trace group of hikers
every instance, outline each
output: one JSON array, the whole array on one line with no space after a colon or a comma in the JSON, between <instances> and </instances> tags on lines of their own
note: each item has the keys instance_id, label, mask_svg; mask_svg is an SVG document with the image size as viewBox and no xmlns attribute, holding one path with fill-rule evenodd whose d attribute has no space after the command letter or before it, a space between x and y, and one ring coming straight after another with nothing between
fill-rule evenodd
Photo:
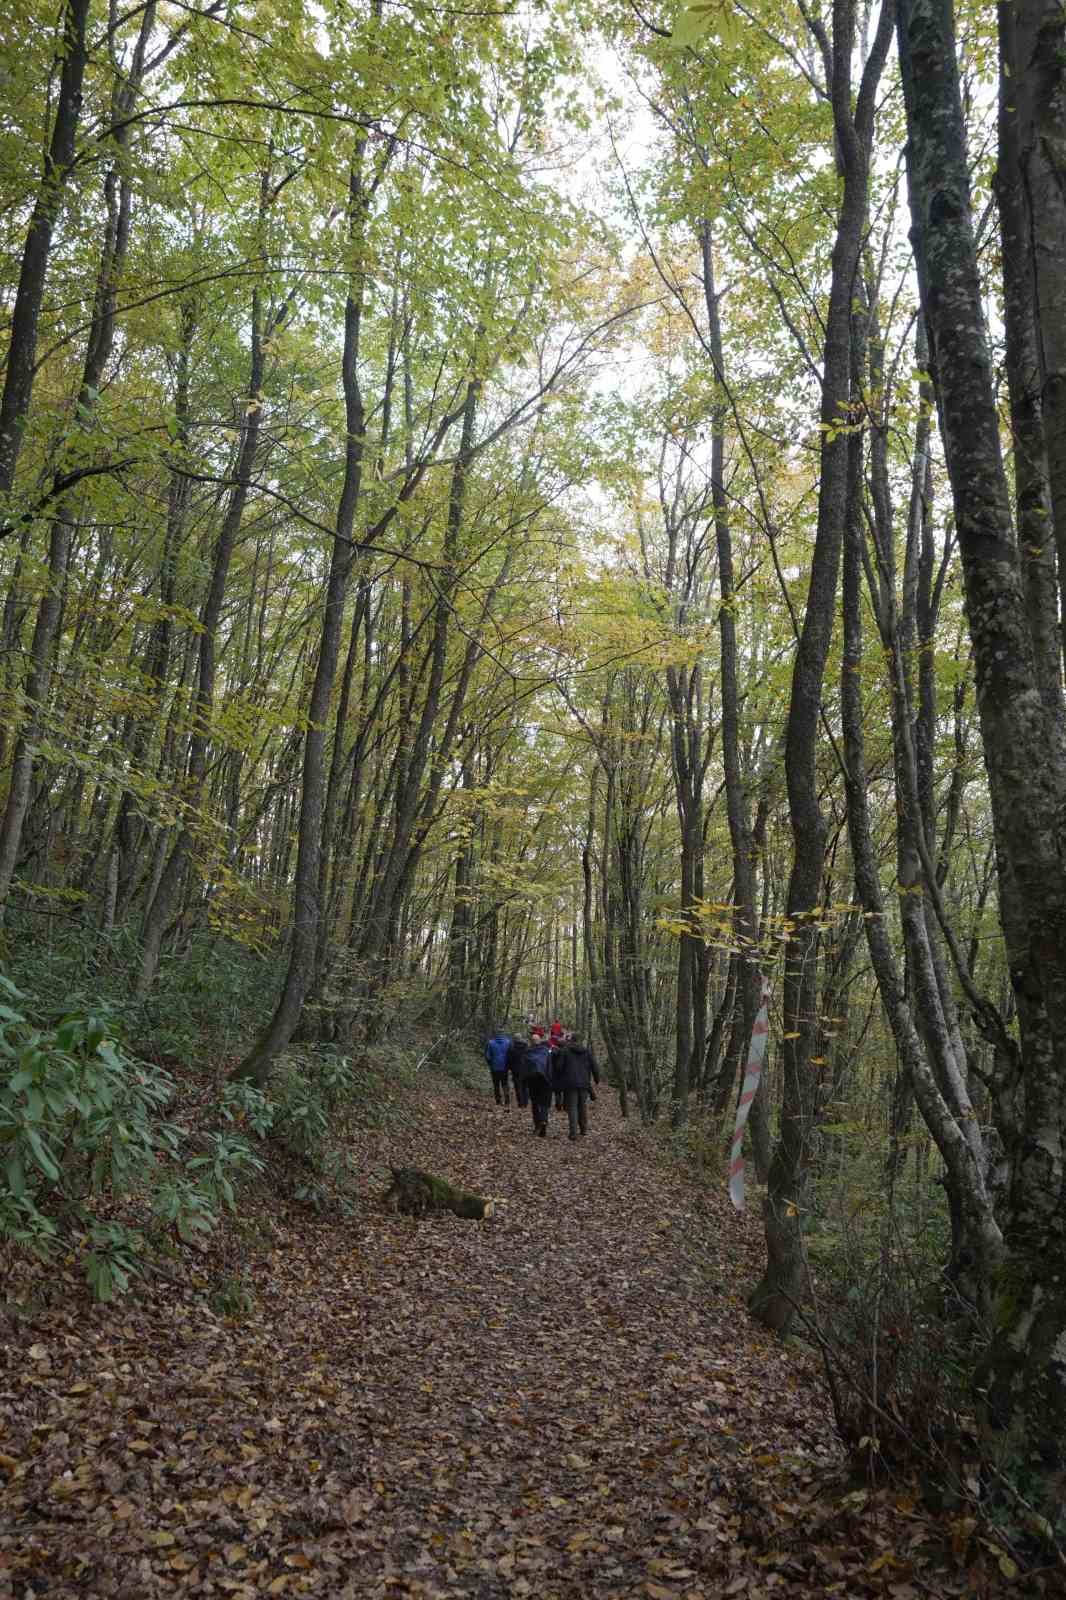
<instances>
[{"instance_id":1,"label":"group of hikers","mask_svg":"<svg viewBox=\"0 0 1066 1600\"><path fill-rule=\"evenodd\" d=\"M529 1040L497 1029L487 1041L484 1054L490 1069L495 1103L510 1108L512 1080L518 1107L531 1106L535 1136L546 1137L552 1105L567 1112L570 1141L588 1133L588 1102L595 1099L594 1085L600 1081L596 1060L590 1048L556 1019L548 1029L533 1024Z\"/></svg>"}]
</instances>

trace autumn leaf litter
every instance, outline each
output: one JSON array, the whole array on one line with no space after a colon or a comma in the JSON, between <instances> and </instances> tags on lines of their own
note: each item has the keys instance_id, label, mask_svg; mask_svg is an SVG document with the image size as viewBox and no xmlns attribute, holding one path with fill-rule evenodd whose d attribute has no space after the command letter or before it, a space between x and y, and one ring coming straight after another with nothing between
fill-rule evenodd
<instances>
[{"instance_id":1,"label":"autumn leaf litter","mask_svg":"<svg viewBox=\"0 0 1066 1600\"><path fill-rule=\"evenodd\" d=\"M548 1140L534 1140L528 1115L441 1079L407 1101L403 1119L353 1136L364 1190L354 1216L326 1221L264 1195L253 1234L232 1231L219 1244L253 1287L253 1310L238 1320L214 1314L205 1301L210 1262L194 1255L114 1307L94 1306L72 1270L16 1274L0 1311L0 1595L268 1596L558 1597L893 1596L1055 1592L1007 1584L991 1548L936 1523L899 1490L846 1480L811 1356L762 1334L746 1316L743 1295L758 1273L758 1220L735 1215L723 1193L688 1181L600 1095L589 1138L572 1145L557 1114ZM421 1165L500 1201L493 1221L394 1218L377 1204L389 1163Z\"/></svg>"}]
</instances>

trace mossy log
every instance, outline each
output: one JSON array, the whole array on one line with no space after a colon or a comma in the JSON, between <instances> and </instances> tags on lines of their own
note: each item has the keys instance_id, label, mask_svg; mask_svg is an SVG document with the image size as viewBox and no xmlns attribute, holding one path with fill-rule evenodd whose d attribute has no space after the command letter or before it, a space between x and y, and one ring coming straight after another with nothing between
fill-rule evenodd
<instances>
[{"instance_id":1,"label":"mossy log","mask_svg":"<svg viewBox=\"0 0 1066 1600\"><path fill-rule=\"evenodd\" d=\"M418 1169L392 1169L392 1182L384 1197L384 1204L391 1210L416 1217L431 1213L450 1212L462 1218L480 1220L491 1217L494 1212L493 1200L456 1188L443 1179Z\"/></svg>"}]
</instances>

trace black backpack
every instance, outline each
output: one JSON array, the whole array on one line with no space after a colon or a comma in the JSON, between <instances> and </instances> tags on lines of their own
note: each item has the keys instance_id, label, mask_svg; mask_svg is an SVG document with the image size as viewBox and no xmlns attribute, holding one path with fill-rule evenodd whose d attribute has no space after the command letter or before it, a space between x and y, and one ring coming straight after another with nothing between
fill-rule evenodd
<instances>
[{"instance_id":1,"label":"black backpack","mask_svg":"<svg viewBox=\"0 0 1066 1600\"><path fill-rule=\"evenodd\" d=\"M530 1046L526 1058L526 1070L528 1079L533 1080L540 1078L547 1082L551 1082L550 1052L549 1047L543 1043L537 1043Z\"/></svg>"}]
</instances>

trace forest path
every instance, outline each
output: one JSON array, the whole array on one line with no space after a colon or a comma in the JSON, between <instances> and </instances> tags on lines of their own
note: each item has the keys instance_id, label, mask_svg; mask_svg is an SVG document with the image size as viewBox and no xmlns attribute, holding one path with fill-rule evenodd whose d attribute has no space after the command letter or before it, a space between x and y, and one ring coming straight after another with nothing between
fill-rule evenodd
<instances>
[{"instance_id":1,"label":"forest path","mask_svg":"<svg viewBox=\"0 0 1066 1600\"><path fill-rule=\"evenodd\" d=\"M933 1593L904 1582L885 1587L901 1537L853 1502L812 1508L817 1469L835 1454L830 1420L801 1358L760 1334L744 1313L742 1296L757 1267L757 1225L655 1157L653 1141L621 1123L612 1094L600 1093L588 1138L571 1144L556 1113L547 1140L534 1139L528 1113L444 1081L425 1081L386 1129L360 1134L367 1204L348 1224L308 1223L306 1212L262 1221L273 1247L240 1263L255 1285L256 1310L238 1322L205 1312L202 1286L168 1286L111 1308L64 1300L21 1327L4 1382L1 1446L10 1478L0 1516L0 1594L64 1596L257 1595L522 1597L670 1597ZM395 1218L378 1205L387 1163L420 1165L503 1201L493 1221Z\"/></svg>"},{"instance_id":2,"label":"forest path","mask_svg":"<svg viewBox=\"0 0 1066 1600\"><path fill-rule=\"evenodd\" d=\"M718 1498L723 1467L739 1453L770 1456L785 1448L831 1451L831 1440L791 1357L752 1330L740 1300L751 1229L643 1153L620 1120L613 1094L602 1092L590 1112L590 1137L570 1143L564 1115L553 1114L547 1140L534 1138L529 1110L503 1110L478 1097L435 1096L420 1139L399 1141L405 1157L501 1200L498 1218L480 1227L452 1219L387 1225L370 1254L353 1257L350 1290L362 1307L367 1475L356 1538L366 1540L384 1570L428 1583L425 1593L583 1595L706 1593L701 1574L707 1554L736 1541L735 1507Z\"/></svg>"}]
</instances>

